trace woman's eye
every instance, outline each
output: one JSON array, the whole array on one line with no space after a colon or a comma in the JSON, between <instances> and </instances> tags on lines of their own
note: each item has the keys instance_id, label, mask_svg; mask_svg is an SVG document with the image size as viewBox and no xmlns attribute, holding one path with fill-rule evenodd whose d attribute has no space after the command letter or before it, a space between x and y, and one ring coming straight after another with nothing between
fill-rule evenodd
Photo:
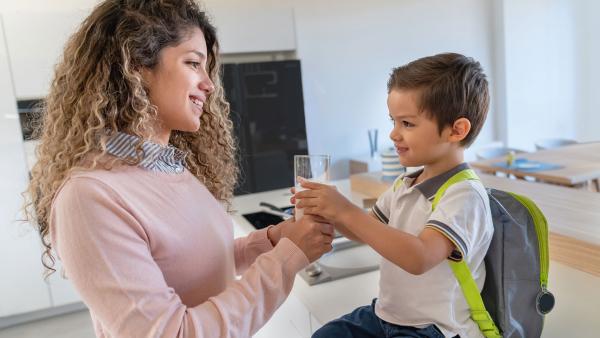
<instances>
[{"instance_id":1,"label":"woman's eye","mask_svg":"<svg viewBox=\"0 0 600 338\"><path fill-rule=\"evenodd\" d=\"M193 61L189 61L188 64L191 65L192 68L197 69L202 65L198 62Z\"/></svg>"}]
</instances>

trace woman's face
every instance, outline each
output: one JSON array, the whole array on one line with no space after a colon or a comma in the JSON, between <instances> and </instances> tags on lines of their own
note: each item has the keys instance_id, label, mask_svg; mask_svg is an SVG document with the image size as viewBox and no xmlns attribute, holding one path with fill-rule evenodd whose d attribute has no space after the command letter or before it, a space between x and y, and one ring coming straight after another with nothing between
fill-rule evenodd
<instances>
[{"instance_id":1,"label":"woman's face","mask_svg":"<svg viewBox=\"0 0 600 338\"><path fill-rule=\"evenodd\" d=\"M158 64L153 69L146 69L141 73L148 89L150 102L157 107L161 125L156 129L155 141L163 144L167 144L172 130L193 132L198 130L200 126L200 117L203 112L203 108L208 96L215 90L206 68L207 58L207 48L205 39L201 30L195 26L186 36L180 44L173 46L167 47L160 51Z\"/></svg>"}]
</instances>

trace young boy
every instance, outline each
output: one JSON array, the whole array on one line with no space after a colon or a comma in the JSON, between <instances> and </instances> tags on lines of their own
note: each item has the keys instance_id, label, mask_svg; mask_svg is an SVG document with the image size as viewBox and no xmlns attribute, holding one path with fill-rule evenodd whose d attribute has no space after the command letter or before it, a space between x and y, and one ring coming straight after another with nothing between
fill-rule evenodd
<instances>
[{"instance_id":1,"label":"young boy","mask_svg":"<svg viewBox=\"0 0 600 338\"><path fill-rule=\"evenodd\" d=\"M388 82L388 109L394 127L390 135L402 165L409 167L423 166L422 170L400 177L379 199L368 215L329 186L305 181L302 186L309 189L295 194L295 202L308 214L318 215L335 225L338 230L348 237L368 244L383 257L380 267L380 296L369 306L361 307L346 315L325 325L315 333L312 337L483 337L476 323L470 319L469 307L447 260L466 261L479 289L483 287L485 276L484 258L492 238L493 228L488 197L480 181L464 181L450 186L432 212L432 200L437 190L453 175L468 167L464 160L464 149L472 144L484 124L489 105L488 82L478 61L458 54L448 53L422 58L395 69Z\"/></svg>"}]
</instances>

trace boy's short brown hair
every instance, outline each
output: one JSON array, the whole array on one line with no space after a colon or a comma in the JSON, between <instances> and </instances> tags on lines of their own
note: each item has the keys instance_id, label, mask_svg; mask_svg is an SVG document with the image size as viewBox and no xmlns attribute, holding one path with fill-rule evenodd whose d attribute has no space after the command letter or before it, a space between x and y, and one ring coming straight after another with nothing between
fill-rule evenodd
<instances>
[{"instance_id":1,"label":"boy's short brown hair","mask_svg":"<svg viewBox=\"0 0 600 338\"><path fill-rule=\"evenodd\" d=\"M461 142L461 146L467 147L471 145L481 130L487 115L489 104L489 98L488 83L480 63L471 58L455 53L444 53L419 59L394 69L388 82L388 93L396 89L419 90L419 109L437 121L440 134L444 127L453 125L456 120L463 117L468 119L471 124L471 129L468 135Z\"/></svg>"}]
</instances>

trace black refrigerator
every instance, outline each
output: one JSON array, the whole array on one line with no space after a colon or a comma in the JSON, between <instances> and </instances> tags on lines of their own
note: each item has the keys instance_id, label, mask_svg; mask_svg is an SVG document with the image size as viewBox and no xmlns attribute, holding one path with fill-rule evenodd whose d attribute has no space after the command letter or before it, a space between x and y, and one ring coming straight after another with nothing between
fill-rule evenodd
<instances>
[{"instance_id":1,"label":"black refrigerator","mask_svg":"<svg viewBox=\"0 0 600 338\"><path fill-rule=\"evenodd\" d=\"M227 64L223 64L223 83L227 99L230 104L235 136L238 141L238 156L241 172L240 181L235 191L236 195L265 191L293 186L293 155L308 153L305 124L300 62L296 60L266 62Z\"/></svg>"}]
</instances>

